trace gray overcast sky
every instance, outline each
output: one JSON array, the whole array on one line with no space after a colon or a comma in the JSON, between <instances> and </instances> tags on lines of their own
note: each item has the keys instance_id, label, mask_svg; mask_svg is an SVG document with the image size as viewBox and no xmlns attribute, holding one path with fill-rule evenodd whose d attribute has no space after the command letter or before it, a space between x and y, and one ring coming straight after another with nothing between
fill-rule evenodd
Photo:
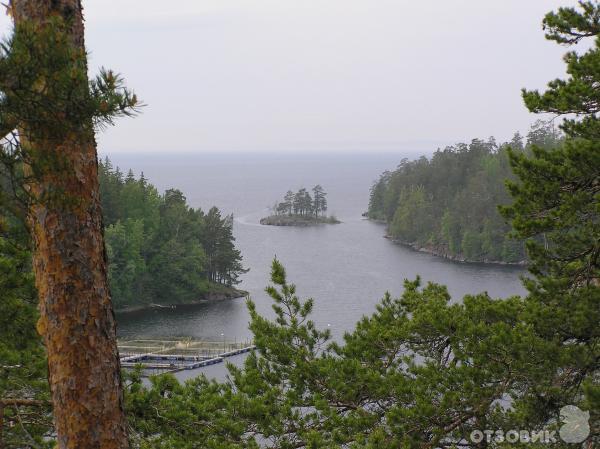
<instances>
[{"instance_id":1,"label":"gray overcast sky","mask_svg":"<svg viewBox=\"0 0 600 449\"><path fill-rule=\"evenodd\" d=\"M567 50L545 40L540 26L544 13L559 6L575 4L569 0L235 0L83 0L87 26L87 45L91 55L91 70L103 65L121 73L147 105L140 117L120 120L116 126L101 133L99 141L102 152L235 151L262 150L294 151L343 150L376 150L429 151L447 143L492 135L503 141L519 130L523 133L536 118L525 110L520 97L520 88L543 88L549 79L565 75L561 55ZM8 18L1 18L0 27L5 35L9 29Z\"/></svg>"}]
</instances>

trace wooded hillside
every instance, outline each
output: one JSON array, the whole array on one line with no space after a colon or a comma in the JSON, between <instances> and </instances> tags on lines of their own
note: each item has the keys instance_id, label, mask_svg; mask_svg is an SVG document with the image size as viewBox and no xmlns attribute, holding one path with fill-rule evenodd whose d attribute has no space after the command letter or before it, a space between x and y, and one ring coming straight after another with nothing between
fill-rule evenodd
<instances>
[{"instance_id":1,"label":"wooded hillside","mask_svg":"<svg viewBox=\"0 0 600 449\"><path fill-rule=\"evenodd\" d=\"M552 126L539 122L531 129L525 140L517 133L510 142L498 144L493 137L487 140L474 139L469 144L461 143L435 152L431 158L422 157L414 161L403 159L395 171L383 173L378 181L372 187L368 212L368 218L385 221L388 226L388 235L397 241L447 257L460 260L491 262L519 263L525 260L524 244L509 235L510 227L498 212L498 205L511 203L511 199L505 187L506 179L515 179L510 167L507 150L511 148L516 152L528 154L533 145L546 149L554 148L561 140Z\"/></svg>"}]
</instances>

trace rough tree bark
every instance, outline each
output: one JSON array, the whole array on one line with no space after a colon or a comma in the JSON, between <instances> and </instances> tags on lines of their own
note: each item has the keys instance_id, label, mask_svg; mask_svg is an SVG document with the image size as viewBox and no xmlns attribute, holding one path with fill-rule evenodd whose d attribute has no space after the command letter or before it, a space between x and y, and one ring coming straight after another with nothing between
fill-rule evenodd
<instances>
[{"instance_id":1,"label":"rough tree bark","mask_svg":"<svg viewBox=\"0 0 600 449\"><path fill-rule=\"evenodd\" d=\"M31 182L28 187L34 198L44 198L46 194L59 191L72 201L60 202L33 201L29 209L29 221L34 243L33 263L40 303L40 317L38 327L47 348L50 386L59 448L97 448L108 449L128 447L114 315L108 286L106 260L99 195L96 143L91 123L81 132L69 132L60 142L44 140L29 134L26 122L20 130L22 144L31 148L33 165L36 158L44 159L50 153L59 156L63 164L48 164ZM78 48L84 49L84 30L81 2L77 0L10 0L10 10L16 25L27 20L43 28L51 17L59 15L69 21L69 36Z\"/></svg>"}]
</instances>

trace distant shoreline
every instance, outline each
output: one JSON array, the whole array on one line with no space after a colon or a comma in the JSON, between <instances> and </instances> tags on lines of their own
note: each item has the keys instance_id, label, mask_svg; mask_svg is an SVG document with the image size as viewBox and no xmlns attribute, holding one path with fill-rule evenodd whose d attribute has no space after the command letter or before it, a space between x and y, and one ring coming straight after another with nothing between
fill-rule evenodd
<instances>
[{"instance_id":1,"label":"distant shoreline","mask_svg":"<svg viewBox=\"0 0 600 449\"><path fill-rule=\"evenodd\" d=\"M326 217L318 216L319 217L300 215L270 215L272 216L265 217L260 220L260 225L279 226L295 226L302 227L329 224L337 224L342 223L333 216Z\"/></svg>"},{"instance_id":2,"label":"distant shoreline","mask_svg":"<svg viewBox=\"0 0 600 449\"><path fill-rule=\"evenodd\" d=\"M119 308L115 308L115 313L124 314L152 309L174 309L178 306L189 306L212 302L228 300L246 297L249 293L247 291L241 290L231 287L224 287L225 290L219 291L208 292L201 298L190 302L168 303L153 303L127 306Z\"/></svg>"},{"instance_id":3,"label":"distant shoreline","mask_svg":"<svg viewBox=\"0 0 600 449\"><path fill-rule=\"evenodd\" d=\"M526 267L528 262L524 260L517 262L511 262L492 260L475 260L467 259L463 257L449 254L431 246L424 246L414 243L403 241L386 234L383 237L391 241L396 244L409 248L415 251L424 253L449 260L454 262L470 264L476 264L497 265L517 267Z\"/></svg>"}]
</instances>

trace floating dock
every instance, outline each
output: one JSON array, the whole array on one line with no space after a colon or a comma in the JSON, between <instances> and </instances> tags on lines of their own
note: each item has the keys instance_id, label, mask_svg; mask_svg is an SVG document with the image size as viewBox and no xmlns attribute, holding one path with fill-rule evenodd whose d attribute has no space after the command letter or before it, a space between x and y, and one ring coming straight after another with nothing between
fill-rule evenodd
<instances>
[{"instance_id":1,"label":"floating dock","mask_svg":"<svg viewBox=\"0 0 600 449\"><path fill-rule=\"evenodd\" d=\"M202 341L187 338L179 340L131 340L118 342L119 349L121 356L121 366L126 369L142 368L142 375L146 376L167 373L196 369L219 363L223 363L226 358L249 352L255 349L253 342L249 340L241 342L216 342Z\"/></svg>"}]
</instances>

